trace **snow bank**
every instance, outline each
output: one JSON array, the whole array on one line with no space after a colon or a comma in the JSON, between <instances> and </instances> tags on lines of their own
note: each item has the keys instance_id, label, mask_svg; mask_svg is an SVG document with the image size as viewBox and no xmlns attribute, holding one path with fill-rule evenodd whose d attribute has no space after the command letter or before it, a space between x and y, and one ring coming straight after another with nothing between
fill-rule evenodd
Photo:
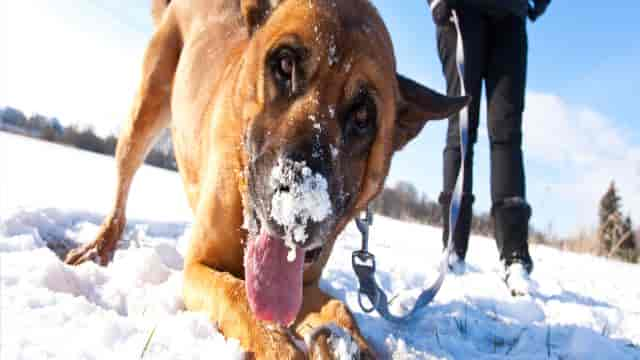
<instances>
[{"instance_id":1,"label":"snow bank","mask_svg":"<svg viewBox=\"0 0 640 360\"><path fill-rule=\"evenodd\" d=\"M244 358L243 351L236 341L225 339L204 315L185 312L181 296L182 280L182 256L176 249L177 239L170 244L159 238L149 238L138 229L130 229L112 264L105 268L89 263L76 267L66 266L47 245L56 250L62 242L81 242L97 231L97 225L86 222L67 228L67 222L45 222L47 211L22 211L16 213L3 223L3 233L0 237L2 304L2 347L0 359L80 359L139 358L149 337L154 332L144 358L155 359L209 359L214 354L231 359ZM58 234L67 233L57 241L52 238L47 243L39 234L40 230L55 229ZM22 227L26 219L30 221L34 228ZM59 213L60 219L73 218L70 213L67 217Z\"/></svg>"},{"instance_id":2,"label":"snow bank","mask_svg":"<svg viewBox=\"0 0 640 360\"><path fill-rule=\"evenodd\" d=\"M224 338L204 315L185 312L181 294L182 258L189 236L188 213L177 174L144 167L136 178L130 202L130 221L113 262L106 268L91 264L68 268L58 257L76 244L92 239L108 205L101 205L103 194L111 191L103 181L113 170L113 160L0 133L0 141L10 154L20 154L19 161L4 155L0 159L0 200L0 335L0 359L139 359L149 339L144 359L242 359L244 354L237 341ZM360 247L357 229L350 225L338 241L320 284L326 291L350 305L364 334L382 358L403 359L585 359L640 359L640 288L635 285L640 277L640 267L583 255L562 253L554 249L534 246L532 252L536 266L533 276L538 288L532 297L513 299L502 282L494 241L472 236L469 252L469 272L463 276L448 276L433 305L425 309L418 321L399 327L358 309L356 294L357 282L350 268L350 252ZM377 255L378 282L394 299L390 308L397 313L408 310L422 288L435 280L441 251L440 230L378 217L372 229L370 247ZM56 169L42 177L42 170ZM338 344L339 349L347 349L349 344Z\"/></svg>"}]
</instances>

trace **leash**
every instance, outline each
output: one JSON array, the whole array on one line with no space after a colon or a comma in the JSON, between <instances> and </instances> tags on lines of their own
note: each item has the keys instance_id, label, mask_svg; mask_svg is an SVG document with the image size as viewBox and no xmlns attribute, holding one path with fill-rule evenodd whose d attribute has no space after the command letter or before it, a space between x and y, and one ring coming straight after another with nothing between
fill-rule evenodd
<instances>
[{"instance_id":1,"label":"leash","mask_svg":"<svg viewBox=\"0 0 640 360\"><path fill-rule=\"evenodd\" d=\"M362 240L361 249L352 253L352 266L359 281L358 302L361 308L366 314L376 310L384 319L397 324L405 324L411 321L419 311L426 307L436 296L442 285L448 271L448 259L453 247L453 235L458 220L463 189L464 169L468 139L468 110L466 106L460 111L459 122L461 157L461 163L449 210L449 231L448 242L439 266L439 275L433 285L422 292L410 312L402 316L396 316L389 311L389 302L385 293L377 284L375 278L376 265L375 256L368 251L369 231L373 221L373 213L369 207L364 215L354 219L361 234ZM452 10L452 21L456 29L457 36L456 55L456 63L460 84L462 97L466 95L466 90L464 82L464 68L465 62L463 40L458 17L456 11ZM366 306L363 301L366 296L372 306Z\"/></svg>"}]
</instances>

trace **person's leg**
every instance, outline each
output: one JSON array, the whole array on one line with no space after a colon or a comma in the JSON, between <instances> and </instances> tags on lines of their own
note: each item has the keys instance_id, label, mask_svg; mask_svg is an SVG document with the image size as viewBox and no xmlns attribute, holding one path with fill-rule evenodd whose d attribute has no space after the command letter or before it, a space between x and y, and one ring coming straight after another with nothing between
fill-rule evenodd
<instances>
[{"instance_id":1,"label":"person's leg","mask_svg":"<svg viewBox=\"0 0 640 360\"><path fill-rule=\"evenodd\" d=\"M524 105L527 59L526 19L514 16L507 16L500 19L492 20L488 38L490 43L488 70L486 82L488 103L488 124L490 140L491 170L492 214L495 220L495 235L501 259L508 266L515 262L521 262L529 272L533 269L528 249L528 224L532 209L526 202L525 179L522 148L522 116Z\"/></svg>"},{"instance_id":2,"label":"person's leg","mask_svg":"<svg viewBox=\"0 0 640 360\"><path fill-rule=\"evenodd\" d=\"M453 237L455 251L461 259L465 258L468 245L472 216L472 206L474 198L472 194L473 183L473 147L476 141L482 85L482 80L485 73L486 55L485 49L486 21L483 15L473 9L461 8L458 11L463 38L465 57L465 87L468 95L472 95L472 101L469 107L469 142L466 155L463 197L459 218ZM446 142L446 146L443 153L443 190L439 198L443 215L443 242L446 247L449 235L449 207L452 195L458 175L461 159L458 114L449 118ZM438 49L447 83L447 95L460 95L460 82L456 64L456 52L457 36L455 27L452 25L438 28Z\"/></svg>"}]
</instances>

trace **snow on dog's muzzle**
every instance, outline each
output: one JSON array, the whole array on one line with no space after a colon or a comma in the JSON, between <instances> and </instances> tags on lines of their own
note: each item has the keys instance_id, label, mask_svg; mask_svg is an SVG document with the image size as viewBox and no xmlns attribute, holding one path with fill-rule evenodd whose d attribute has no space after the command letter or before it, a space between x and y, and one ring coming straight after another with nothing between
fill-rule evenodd
<instances>
[{"instance_id":1,"label":"snow on dog's muzzle","mask_svg":"<svg viewBox=\"0 0 640 360\"><path fill-rule=\"evenodd\" d=\"M276 166L271 170L269 185L272 191L270 218L281 227L284 234L284 240L290 251L290 255L295 254L295 247L310 248L320 246L318 233L320 224L333 213L328 188L328 181L323 175L313 172L304 161L296 161L280 158Z\"/></svg>"}]
</instances>

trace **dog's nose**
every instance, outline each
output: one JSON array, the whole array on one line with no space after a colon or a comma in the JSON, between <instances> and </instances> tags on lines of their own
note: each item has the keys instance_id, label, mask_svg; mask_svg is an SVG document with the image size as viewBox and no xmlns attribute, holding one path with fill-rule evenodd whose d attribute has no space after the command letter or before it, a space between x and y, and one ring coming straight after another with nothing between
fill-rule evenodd
<instances>
[{"instance_id":1,"label":"dog's nose","mask_svg":"<svg viewBox=\"0 0 640 360\"><path fill-rule=\"evenodd\" d=\"M295 146L297 147L288 147L284 149L282 156L282 158L295 162L301 162L306 161L308 157L304 150L299 148L299 146Z\"/></svg>"},{"instance_id":2,"label":"dog's nose","mask_svg":"<svg viewBox=\"0 0 640 360\"><path fill-rule=\"evenodd\" d=\"M292 146L284 149L281 156L281 159L295 163L303 163L315 174L319 174L326 178L329 177L331 169L331 162L327 159L328 149L329 148L317 142L313 142L304 144L296 146Z\"/></svg>"}]
</instances>

